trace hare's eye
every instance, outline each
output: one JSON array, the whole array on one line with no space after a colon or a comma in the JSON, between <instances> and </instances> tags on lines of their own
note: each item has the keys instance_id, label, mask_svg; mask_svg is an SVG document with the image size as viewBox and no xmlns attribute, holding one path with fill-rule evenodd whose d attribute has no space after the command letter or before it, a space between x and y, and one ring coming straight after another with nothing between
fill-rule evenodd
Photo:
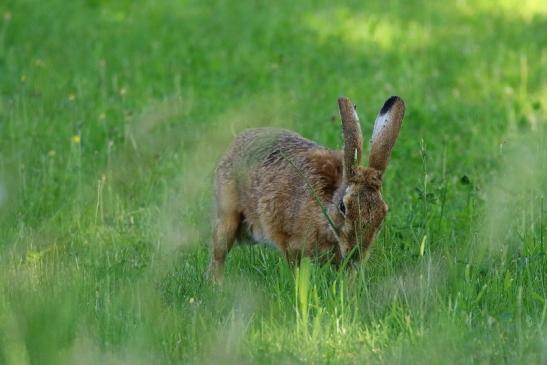
<instances>
[{"instance_id":1,"label":"hare's eye","mask_svg":"<svg viewBox=\"0 0 547 365\"><path fill-rule=\"evenodd\" d=\"M346 210L343 200L340 200L340 202L338 208L343 215L345 215L346 211Z\"/></svg>"}]
</instances>

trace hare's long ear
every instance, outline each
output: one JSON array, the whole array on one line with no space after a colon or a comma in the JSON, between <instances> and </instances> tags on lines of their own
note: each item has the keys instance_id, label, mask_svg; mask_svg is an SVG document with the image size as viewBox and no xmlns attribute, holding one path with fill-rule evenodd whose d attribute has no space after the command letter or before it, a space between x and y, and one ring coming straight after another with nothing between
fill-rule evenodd
<instances>
[{"instance_id":1,"label":"hare's long ear","mask_svg":"<svg viewBox=\"0 0 547 365\"><path fill-rule=\"evenodd\" d=\"M344 175L346 180L354 176L357 166L360 164L362 155L362 145L363 143L359 119L354 106L350 99L346 97L340 97L338 101L342 123L344 139Z\"/></svg>"},{"instance_id":2,"label":"hare's long ear","mask_svg":"<svg viewBox=\"0 0 547 365\"><path fill-rule=\"evenodd\" d=\"M392 149L397 139L403 120L405 110L405 106L403 100L397 96L392 96L385 102L376 119L374 126L372 135L371 148L369 158L369 167L373 168L379 171L383 174L389 161Z\"/></svg>"}]
</instances>

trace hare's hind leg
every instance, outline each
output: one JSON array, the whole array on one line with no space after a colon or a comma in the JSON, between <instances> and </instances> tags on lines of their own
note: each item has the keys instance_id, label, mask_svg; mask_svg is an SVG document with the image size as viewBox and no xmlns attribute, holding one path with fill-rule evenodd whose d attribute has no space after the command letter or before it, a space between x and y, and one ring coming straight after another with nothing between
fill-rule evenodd
<instances>
[{"instance_id":1,"label":"hare's hind leg","mask_svg":"<svg viewBox=\"0 0 547 365\"><path fill-rule=\"evenodd\" d=\"M225 260L228 253L233 246L241 220L239 212L229 213L223 214L217 218L213 234L213 238L211 258L209 269L209 271L213 278L218 281L222 280Z\"/></svg>"},{"instance_id":2,"label":"hare's hind leg","mask_svg":"<svg viewBox=\"0 0 547 365\"><path fill-rule=\"evenodd\" d=\"M209 274L215 281L221 281L223 277L225 259L228 253L233 246L239 228L241 223L241 214L237 209L237 197L231 184L227 184L218 188L217 193L217 211L215 224L214 228L211 255L209 267Z\"/></svg>"}]
</instances>

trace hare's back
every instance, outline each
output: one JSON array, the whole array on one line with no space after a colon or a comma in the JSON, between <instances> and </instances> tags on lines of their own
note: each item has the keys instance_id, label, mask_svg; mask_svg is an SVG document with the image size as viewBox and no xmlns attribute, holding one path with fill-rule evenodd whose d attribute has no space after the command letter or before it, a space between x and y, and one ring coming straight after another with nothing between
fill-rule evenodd
<instances>
[{"instance_id":1,"label":"hare's back","mask_svg":"<svg viewBox=\"0 0 547 365\"><path fill-rule=\"evenodd\" d=\"M247 176L252 172L265 167L278 169L284 166L293 164L300 165L305 154L311 150L316 149L323 149L323 147L314 142L304 138L296 133L285 129L265 128L246 129L237 136L224 157L220 162L218 167L222 172L231 174Z\"/></svg>"},{"instance_id":2,"label":"hare's back","mask_svg":"<svg viewBox=\"0 0 547 365\"><path fill-rule=\"evenodd\" d=\"M303 137L296 133L286 129L266 128L257 128L253 129L248 129L239 134L234 142L233 147L240 152L238 157L247 158L256 163L266 162L272 153L280 152L286 155L290 155L294 156L299 153L308 151L311 149L324 148L318 144Z\"/></svg>"}]
</instances>

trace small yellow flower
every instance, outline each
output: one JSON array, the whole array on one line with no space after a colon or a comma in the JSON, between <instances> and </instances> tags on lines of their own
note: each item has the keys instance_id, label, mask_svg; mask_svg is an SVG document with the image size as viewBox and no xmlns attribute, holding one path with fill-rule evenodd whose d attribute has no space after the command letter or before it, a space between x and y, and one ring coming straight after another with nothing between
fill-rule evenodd
<instances>
[{"instance_id":1,"label":"small yellow flower","mask_svg":"<svg viewBox=\"0 0 547 365\"><path fill-rule=\"evenodd\" d=\"M68 95L68 100L72 102L73 101L77 98L76 97L74 93L73 95L72 93Z\"/></svg>"},{"instance_id":2,"label":"small yellow flower","mask_svg":"<svg viewBox=\"0 0 547 365\"><path fill-rule=\"evenodd\" d=\"M43 254L38 251L30 250L26 253L26 258L27 262L32 263L36 263L40 261L43 255Z\"/></svg>"},{"instance_id":3,"label":"small yellow flower","mask_svg":"<svg viewBox=\"0 0 547 365\"><path fill-rule=\"evenodd\" d=\"M28 77L24 74L22 74L20 79L22 82L26 82L27 78Z\"/></svg>"},{"instance_id":4,"label":"small yellow flower","mask_svg":"<svg viewBox=\"0 0 547 365\"><path fill-rule=\"evenodd\" d=\"M127 93L127 89L124 87L120 89L119 93L123 98Z\"/></svg>"},{"instance_id":5,"label":"small yellow flower","mask_svg":"<svg viewBox=\"0 0 547 365\"><path fill-rule=\"evenodd\" d=\"M79 135L74 135L71 137L71 141L72 143L77 145L80 144L81 140L81 136Z\"/></svg>"}]
</instances>

